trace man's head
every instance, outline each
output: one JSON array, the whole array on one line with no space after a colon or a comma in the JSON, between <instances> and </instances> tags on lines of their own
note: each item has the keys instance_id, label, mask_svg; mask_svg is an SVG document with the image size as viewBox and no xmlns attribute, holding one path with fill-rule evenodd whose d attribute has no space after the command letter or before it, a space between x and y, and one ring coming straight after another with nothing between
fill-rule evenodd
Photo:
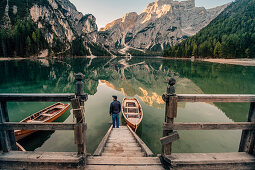
<instances>
[{"instance_id":1,"label":"man's head","mask_svg":"<svg viewBox=\"0 0 255 170\"><path fill-rule=\"evenodd\" d=\"M117 100L117 96L114 95L112 96L113 100Z\"/></svg>"}]
</instances>

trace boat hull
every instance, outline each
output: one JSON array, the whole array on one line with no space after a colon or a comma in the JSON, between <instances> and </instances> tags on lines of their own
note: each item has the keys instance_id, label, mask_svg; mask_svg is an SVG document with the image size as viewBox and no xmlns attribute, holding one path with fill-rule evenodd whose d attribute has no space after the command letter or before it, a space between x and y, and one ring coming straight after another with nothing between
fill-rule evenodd
<instances>
[{"instance_id":1,"label":"boat hull","mask_svg":"<svg viewBox=\"0 0 255 170\"><path fill-rule=\"evenodd\" d=\"M135 125L128 121L129 120L125 118L125 120L128 126L135 132L136 132L138 127L139 127L140 123L136 125Z\"/></svg>"},{"instance_id":2,"label":"boat hull","mask_svg":"<svg viewBox=\"0 0 255 170\"><path fill-rule=\"evenodd\" d=\"M135 98L127 99L129 98L124 98L122 104L122 113L125 120L128 126L135 132L136 132L141 122L143 117L143 113L142 108L138 100ZM138 123L135 124L129 121L129 120L125 115L124 109L127 108L123 105L125 105L125 100L131 100L136 101L134 102L138 104L137 108L139 111L140 118L138 122Z\"/></svg>"},{"instance_id":3,"label":"boat hull","mask_svg":"<svg viewBox=\"0 0 255 170\"><path fill-rule=\"evenodd\" d=\"M14 132L15 134L16 141L18 141L24 138L25 138L30 135L38 131L36 130L18 130ZM63 109L56 114L51 117L50 117L46 120L39 123L52 122L54 121L62 115L69 109L70 105L71 104L65 104L65 108L64 106ZM25 120L21 121L21 123L26 123L23 121ZM52 106L48 107L49 108Z\"/></svg>"}]
</instances>

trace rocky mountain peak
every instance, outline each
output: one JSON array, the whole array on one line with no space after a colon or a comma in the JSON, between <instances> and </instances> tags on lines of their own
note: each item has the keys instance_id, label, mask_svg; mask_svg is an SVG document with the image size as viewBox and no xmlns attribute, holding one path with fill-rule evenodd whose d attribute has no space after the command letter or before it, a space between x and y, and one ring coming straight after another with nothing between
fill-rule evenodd
<instances>
[{"instance_id":1,"label":"rocky mountain peak","mask_svg":"<svg viewBox=\"0 0 255 170\"><path fill-rule=\"evenodd\" d=\"M123 15L122 21L123 23L134 22L137 18L138 14L135 12L129 12L131 13L127 13L124 17Z\"/></svg>"},{"instance_id":2,"label":"rocky mountain peak","mask_svg":"<svg viewBox=\"0 0 255 170\"><path fill-rule=\"evenodd\" d=\"M43 29L47 32L46 37L49 43L53 43L54 36L59 38L63 42L67 42L71 43L78 36L85 34L94 34L91 38L95 43L96 39L96 35L93 32L97 32L96 20L94 16L90 14L84 16L81 12L78 12L75 6L68 0L48 0L48 5L46 4L43 5L35 3L33 5L30 9L30 15L33 21L38 24L38 27Z\"/></svg>"},{"instance_id":3,"label":"rocky mountain peak","mask_svg":"<svg viewBox=\"0 0 255 170\"><path fill-rule=\"evenodd\" d=\"M104 34L105 43L114 49L119 48L120 50L129 48L138 50L139 51L160 51L181 41L195 34L207 25L225 9L227 5L220 6L216 8L206 10L204 7L195 7L195 0L178 1L170 0L158 0L154 2L149 4L141 14L137 16L130 13L126 15L121 19L116 20L107 25L105 28L100 30L107 31L107 35ZM127 16L132 16L129 23L125 25L122 21L126 20Z\"/></svg>"},{"instance_id":4,"label":"rocky mountain peak","mask_svg":"<svg viewBox=\"0 0 255 170\"><path fill-rule=\"evenodd\" d=\"M130 28L132 26L133 26L137 19L138 15L136 12L132 12L128 13L121 18L117 19L112 22L108 24L103 28L100 28L99 32L100 31L106 31L112 28L117 25L123 30Z\"/></svg>"}]
</instances>

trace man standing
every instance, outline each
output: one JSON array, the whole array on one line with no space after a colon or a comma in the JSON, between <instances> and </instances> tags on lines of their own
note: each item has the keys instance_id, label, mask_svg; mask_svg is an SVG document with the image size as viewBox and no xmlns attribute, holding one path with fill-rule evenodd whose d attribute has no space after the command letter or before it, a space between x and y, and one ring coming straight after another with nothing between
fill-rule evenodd
<instances>
[{"instance_id":1,"label":"man standing","mask_svg":"<svg viewBox=\"0 0 255 170\"><path fill-rule=\"evenodd\" d=\"M110 115L112 116L113 128L115 128L115 120L117 125L116 127L119 128L119 114L121 110L121 105L119 101L117 101L117 96L111 96L113 97L113 101L110 106Z\"/></svg>"}]
</instances>

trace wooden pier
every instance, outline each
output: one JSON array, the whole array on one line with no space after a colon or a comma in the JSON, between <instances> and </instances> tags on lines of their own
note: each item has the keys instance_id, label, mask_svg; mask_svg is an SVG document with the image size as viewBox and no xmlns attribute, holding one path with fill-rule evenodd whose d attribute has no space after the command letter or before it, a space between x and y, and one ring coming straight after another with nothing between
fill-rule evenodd
<instances>
[{"instance_id":1,"label":"wooden pier","mask_svg":"<svg viewBox=\"0 0 255 170\"><path fill-rule=\"evenodd\" d=\"M213 94L215 95L207 94L175 94L175 88L174 86L176 82L174 78L170 78L168 84L167 91L162 97L166 103L165 114L165 121L163 124L163 136L160 140L162 145L162 157L165 164L168 164L168 168L175 169L229 169L227 168L236 169L255 169L255 95L233 95ZM240 141L239 152L227 153L184 153L172 154L172 143L180 139L180 137L177 130L243 130L242 136ZM250 109L247 122L221 123L222 122L209 123L199 122L183 123L179 122L174 124L174 120L178 115L177 106L179 102L209 102L211 103L216 102L227 103L225 102L238 103L250 103Z\"/></svg>"},{"instance_id":2,"label":"wooden pier","mask_svg":"<svg viewBox=\"0 0 255 170\"><path fill-rule=\"evenodd\" d=\"M165 116L165 121L162 128L163 132L163 136L160 140L162 145L162 152L159 157L153 154L143 141L127 126L120 126L120 128L113 128L111 126L93 154L87 153L86 134L87 126L85 116L84 102L88 99L87 95L83 93L83 74L76 74L76 90L74 94L0 94L0 139L2 150L0 153L0 169L98 169L225 169L229 168L234 169L255 169L255 95L215 95L205 94L201 95L193 94L175 94L175 80L171 78L168 84L167 91L162 97L166 103ZM181 138L178 133L179 130L243 130L242 136L240 140L239 152L229 153L172 153L172 143ZM177 108L178 102L242 102L251 103L247 122L222 123L218 122L211 123L197 122L175 123L174 119L178 116L178 112ZM10 122L7 107L7 102L62 102L60 101L71 102L73 111L76 121L75 123L24 123ZM17 151L16 142L14 134L14 130L74 130L74 142L77 146L78 152L23 152Z\"/></svg>"},{"instance_id":3,"label":"wooden pier","mask_svg":"<svg viewBox=\"0 0 255 170\"><path fill-rule=\"evenodd\" d=\"M149 148L142 141L131 129L130 127L126 126L121 126L118 128L112 128L112 125L107 133L100 143L93 156L88 157L87 165L86 168L91 170L98 169L125 169L129 170L134 169L151 169L160 170L164 169L158 157L153 157L153 154Z\"/></svg>"}]
</instances>

